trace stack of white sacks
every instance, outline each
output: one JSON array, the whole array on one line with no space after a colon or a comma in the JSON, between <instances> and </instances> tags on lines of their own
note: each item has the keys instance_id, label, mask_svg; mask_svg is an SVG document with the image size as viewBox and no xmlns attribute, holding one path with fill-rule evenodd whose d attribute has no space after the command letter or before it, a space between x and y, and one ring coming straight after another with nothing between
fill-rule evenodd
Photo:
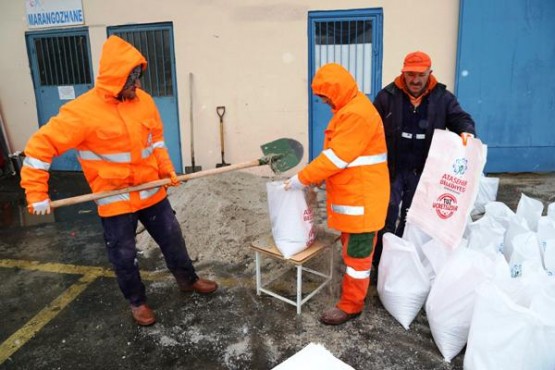
<instances>
[{"instance_id":1,"label":"stack of white sacks","mask_svg":"<svg viewBox=\"0 0 555 370\"><path fill-rule=\"evenodd\" d=\"M407 224L403 238L390 234L384 235L384 246L378 272L378 293L385 308L406 330L424 305L434 341L445 360L449 362L466 346L464 369L555 369L555 203L548 205L547 216L542 216L545 207L541 202L522 194L516 213L504 204L496 201L498 179L482 177L473 215L484 214L474 223L470 217L462 242L456 246L442 245L411 224Z\"/></svg>"}]
</instances>

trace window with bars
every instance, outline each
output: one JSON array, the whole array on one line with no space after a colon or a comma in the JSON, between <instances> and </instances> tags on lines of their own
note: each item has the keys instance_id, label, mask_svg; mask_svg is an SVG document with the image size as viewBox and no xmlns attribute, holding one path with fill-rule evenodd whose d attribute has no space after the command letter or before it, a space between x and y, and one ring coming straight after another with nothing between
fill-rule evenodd
<instances>
[{"instance_id":1,"label":"window with bars","mask_svg":"<svg viewBox=\"0 0 555 370\"><path fill-rule=\"evenodd\" d=\"M347 20L345 21L319 21L315 22L314 38L315 50L314 66L316 70L323 65L329 63L336 63L340 64L350 71L357 82L360 90L367 94L371 93L372 49L372 20Z\"/></svg>"},{"instance_id":2,"label":"window with bars","mask_svg":"<svg viewBox=\"0 0 555 370\"><path fill-rule=\"evenodd\" d=\"M147 60L148 66L141 79L143 89L155 97L174 96L171 61L170 38L169 30L161 30L116 31L112 33L129 42L143 54Z\"/></svg>"},{"instance_id":3,"label":"window with bars","mask_svg":"<svg viewBox=\"0 0 555 370\"><path fill-rule=\"evenodd\" d=\"M41 86L53 86L68 85L91 84L91 73L88 55L87 36L78 36L56 36L36 38L34 41L37 55L39 77Z\"/></svg>"}]
</instances>

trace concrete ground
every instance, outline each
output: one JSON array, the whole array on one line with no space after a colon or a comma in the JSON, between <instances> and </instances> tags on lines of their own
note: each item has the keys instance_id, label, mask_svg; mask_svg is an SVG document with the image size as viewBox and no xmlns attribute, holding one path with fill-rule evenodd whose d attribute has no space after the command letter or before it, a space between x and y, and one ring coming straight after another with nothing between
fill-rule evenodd
<instances>
[{"instance_id":1,"label":"concrete ground","mask_svg":"<svg viewBox=\"0 0 555 370\"><path fill-rule=\"evenodd\" d=\"M254 270L221 261L217 263L196 263L200 275L216 278L222 287L216 294L208 296L180 293L167 273L159 254L141 257L141 266L150 303L157 313L158 322L150 327L139 327L132 321L128 307L117 286L105 253L100 223L93 204L60 208L49 218L32 217L25 213L23 195L16 177L3 177L0 184L0 369L271 369L299 351L311 342L321 343L337 357L356 369L463 369L464 351L449 363L445 362L434 343L424 311L419 314L407 332L383 308L374 289L370 291L365 310L359 318L339 327L330 327L319 324L318 317L323 309L334 304L339 292L341 264L337 257L334 268L336 276L330 289L325 289L303 306L301 315L296 315L294 307L269 296L256 296ZM555 174L502 174L498 199L514 210L522 192L547 204L555 201ZM58 199L89 192L81 174L54 173L51 179L53 198ZM291 286L276 284L275 290L286 292ZM314 287L317 281L307 280L304 290Z\"/></svg>"}]
</instances>

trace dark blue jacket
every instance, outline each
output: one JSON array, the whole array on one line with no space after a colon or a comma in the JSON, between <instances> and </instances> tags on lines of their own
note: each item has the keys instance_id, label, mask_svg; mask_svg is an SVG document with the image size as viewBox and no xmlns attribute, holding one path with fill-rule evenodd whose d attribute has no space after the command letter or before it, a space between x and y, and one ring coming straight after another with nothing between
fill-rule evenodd
<instances>
[{"instance_id":1,"label":"dark blue jacket","mask_svg":"<svg viewBox=\"0 0 555 370\"><path fill-rule=\"evenodd\" d=\"M430 147L434 129L447 129L458 134L466 132L476 135L474 122L469 114L464 111L459 104L456 97L452 93L447 90L444 84L438 83L428 95L428 124L426 130L425 149L426 157ZM393 81L380 91L375 99L374 104L382 119L385 131L388 154L388 164L391 181L395 178L397 166L397 156L403 125L403 116L402 118L404 96L405 92L397 87ZM419 170L423 170L425 159L421 164Z\"/></svg>"}]
</instances>

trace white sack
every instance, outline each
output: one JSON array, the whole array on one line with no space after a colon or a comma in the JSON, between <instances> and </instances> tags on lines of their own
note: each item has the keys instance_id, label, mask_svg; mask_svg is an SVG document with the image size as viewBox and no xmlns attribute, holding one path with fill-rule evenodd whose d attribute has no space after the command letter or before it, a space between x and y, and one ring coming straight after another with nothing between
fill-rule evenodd
<instances>
[{"instance_id":1,"label":"white sack","mask_svg":"<svg viewBox=\"0 0 555 370\"><path fill-rule=\"evenodd\" d=\"M538 350L540 354L540 359L545 366L545 369L555 369L555 352L553 349L555 345L555 315L552 313L555 306L555 279L549 279L549 281L542 285L543 287L542 291L532 299L530 310L538 315L542 320L544 325L542 327L538 335L537 345L539 346Z\"/></svg>"},{"instance_id":2,"label":"white sack","mask_svg":"<svg viewBox=\"0 0 555 370\"><path fill-rule=\"evenodd\" d=\"M541 217L538 223L538 230L537 235L544 268L551 273L555 273L555 219L548 217ZM547 249L550 251L546 253Z\"/></svg>"},{"instance_id":3,"label":"white sack","mask_svg":"<svg viewBox=\"0 0 555 370\"><path fill-rule=\"evenodd\" d=\"M497 221L492 217L486 214L480 219L468 225L468 234L469 241L468 248L482 252L491 257L495 256L498 253L503 250L505 233L506 231L502 224Z\"/></svg>"},{"instance_id":4,"label":"white sack","mask_svg":"<svg viewBox=\"0 0 555 370\"><path fill-rule=\"evenodd\" d=\"M432 239L432 237L421 230L418 226L411 223L407 221L404 230L403 234L402 239L406 240L410 242L415 246L420 247Z\"/></svg>"},{"instance_id":5,"label":"white sack","mask_svg":"<svg viewBox=\"0 0 555 370\"><path fill-rule=\"evenodd\" d=\"M509 223L510 220L515 214L507 205L501 202L490 202L485 207L486 211L485 215L492 218L498 222L507 230Z\"/></svg>"},{"instance_id":6,"label":"white sack","mask_svg":"<svg viewBox=\"0 0 555 370\"><path fill-rule=\"evenodd\" d=\"M525 219L517 215L514 215L508 219L508 224L507 229L504 240L503 253L508 262L510 260L515 246L514 242L516 235L524 234L530 231L527 223Z\"/></svg>"},{"instance_id":7,"label":"white sack","mask_svg":"<svg viewBox=\"0 0 555 370\"><path fill-rule=\"evenodd\" d=\"M285 258L289 258L294 255L305 249L314 241L315 233L313 222L313 215L312 211L307 204L304 190L285 190L282 181L266 183L268 197L269 213L272 229L272 233L276 246Z\"/></svg>"},{"instance_id":8,"label":"white sack","mask_svg":"<svg viewBox=\"0 0 555 370\"><path fill-rule=\"evenodd\" d=\"M546 269L550 275L555 275L555 242L554 240L550 240L550 242L545 245L544 257L543 258L545 270Z\"/></svg>"},{"instance_id":9,"label":"white sack","mask_svg":"<svg viewBox=\"0 0 555 370\"><path fill-rule=\"evenodd\" d=\"M306 370L354 370L354 368L337 358L321 344L317 343L309 343L308 345L294 355L272 369L273 370L297 370L301 369Z\"/></svg>"},{"instance_id":10,"label":"white sack","mask_svg":"<svg viewBox=\"0 0 555 370\"><path fill-rule=\"evenodd\" d=\"M533 271L543 272L543 265L536 233L529 231L515 236L512 243L513 243L514 247L509 263L511 270L511 276L514 278L529 274Z\"/></svg>"},{"instance_id":11,"label":"white sack","mask_svg":"<svg viewBox=\"0 0 555 370\"><path fill-rule=\"evenodd\" d=\"M426 266L429 264L431 271L427 271L431 282L433 285L434 280L446 263L454 251L448 248L446 248L443 244L433 239L426 243L420 248L422 252L425 257L425 261L423 261L423 265Z\"/></svg>"},{"instance_id":12,"label":"white sack","mask_svg":"<svg viewBox=\"0 0 555 370\"><path fill-rule=\"evenodd\" d=\"M378 284L377 289L381 302L389 313L407 330L414 319L424 304L430 288L430 282L426 273L423 268L415 248L411 243L398 237L390 232L383 235L383 249L378 271Z\"/></svg>"},{"instance_id":13,"label":"white sack","mask_svg":"<svg viewBox=\"0 0 555 370\"><path fill-rule=\"evenodd\" d=\"M422 246L433 239L429 235L425 233L416 225L406 222L403 234L402 239L407 241L414 245L418 253L421 262L430 280L434 279L435 273L433 268L428 260L422 250Z\"/></svg>"},{"instance_id":14,"label":"white sack","mask_svg":"<svg viewBox=\"0 0 555 370\"><path fill-rule=\"evenodd\" d=\"M526 370L530 369L541 370L550 370L554 369L552 345L544 340L549 339L550 328L541 318L538 314L517 304L492 283L488 282L480 286L477 290L477 294L463 367L468 370L495 370L499 369L510 370Z\"/></svg>"},{"instance_id":15,"label":"white sack","mask_svg":"<svg viewBox=\"0 0 555 370\"><path fill-rule=\"evenodd\" d=\"M429 153L407 217L408 221L417 225L426 233L451 248L456 248L462 238L467 220L476 198L479 186L479 179L485 164L486 148L479 139L470 139L465 147L462 143L461 137L452 132L435 129Z\"/></svg>"},{"instance_id":16,"label":"white sack","mask_svg":"<svg viewBox=\"0 0 555 370\"><path fill-rule=\"evenodd\" d=\"M459 248L452 255L437 276L431 290L425 307L433 338L444 359L449 362L464 348L467 340L475 298L475 289L483 282L493 277L495 269L492 261L483 254L467 248Z\"/></svg>"},{"instance_id":17,"label":"white sack","mask_svg":"<svg viewBox=\"0 0 555 370\"><path fill-rule=\"evenodd\" d=\"M483 174L482 174L479 181L479 188L476 200L474 204L474 208L471 213L474 215L484 214L485 210L485 205L491 202L496 201L499 185L499 178L487 177Z\"/></svg>"},{"instance_id":18,"label":"white sack","mask_svg":"<svg viewBox=\"0 0 555 370\"><path fill-rule=\"evenodd\" d=\"M520 306L528 308L535 297L543 290L545 285L549 282L549 278L544 271L532 271L532 272L519 278L501 278L495 279L496 286L511 298L511 300Z\"/></svg>"},{"instance_id":19,"label":"white sack","mask_svg":"<svg viewBox=\"0 0 555 370\"><path fill-rule=\"evenodd\" d=\"M548 204L547 213L547 217L551 218L551 219L555 220L555 202Z\"/></svg>"},{"instance_id":20,"label":"white sack","mask_svg":"<svg viewBox=\"0 0 555 370\"><path fill-rule=\"evenodd\" d=\"M537 231L537 225L539 220L542 215L544 206L542 202L538 200L529 197L522 193L518 204L516 214L526 220L528 225L529 229L533 231Z\"/></svg>"}]
</instances>

